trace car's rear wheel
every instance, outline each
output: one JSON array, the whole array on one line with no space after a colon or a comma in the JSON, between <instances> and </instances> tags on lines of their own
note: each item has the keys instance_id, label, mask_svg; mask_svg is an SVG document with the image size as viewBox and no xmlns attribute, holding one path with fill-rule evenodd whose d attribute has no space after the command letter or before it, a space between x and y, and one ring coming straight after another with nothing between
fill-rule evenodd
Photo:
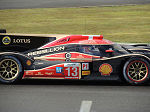
<instances>
[{"instance_id":1,"label":"car's rear wheel","mask_svg":"<svg viewBox=\"0 0 150 112\"><path fill-rule=\"evenodd\" d=\"M13 83L18 81L22 78L23 74L23 70L22 65L18 59L12 56L5 56L1 58L0 61L0 81L3 83Z\"/></svg>"},{"instance_id":2,"label":"car's rear wheel","mask_svg":"<svg viewBox=\"0 0 150 112\"><path fill-rule=\"evenodd\" d=\"M125 63L123 70L123 75L125 80L129 83L133 85L138 85L146 83L149 79L150 77L150 65L145 59L139 58L133 58L129 60Z\"/></svg>"}]
</instances>

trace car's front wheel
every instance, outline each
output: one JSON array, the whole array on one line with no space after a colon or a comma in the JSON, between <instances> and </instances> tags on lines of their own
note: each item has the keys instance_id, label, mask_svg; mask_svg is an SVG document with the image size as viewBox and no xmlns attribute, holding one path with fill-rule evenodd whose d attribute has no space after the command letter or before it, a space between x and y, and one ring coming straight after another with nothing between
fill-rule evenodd
<instances>
[{"instance_id":1,"label":"car's front wheel","mask_svg":"<svg viewBox=\"0 0 150 112\"><path fill-rule=\"evenodd\" d=\"M129 60L125 63L123 70L123 74L124 78L129 84L136 85L144 84L145 83L149 80L150 76L150 65L145 59L139 58L133 58Z\"/></svg>"},{"instance_id":2,"label":"car's front wheel","mask_svg":"<svg viewBox=\"0 0 150 112\"><path fill-rule=\"evenodd\" d=\"M12 56L5 56L1 58L0 61L0 82L5 83L13 83L18 81L22 78L23 74L23 70L22 65L18 59Z\"/></svg>"}]
</instances>

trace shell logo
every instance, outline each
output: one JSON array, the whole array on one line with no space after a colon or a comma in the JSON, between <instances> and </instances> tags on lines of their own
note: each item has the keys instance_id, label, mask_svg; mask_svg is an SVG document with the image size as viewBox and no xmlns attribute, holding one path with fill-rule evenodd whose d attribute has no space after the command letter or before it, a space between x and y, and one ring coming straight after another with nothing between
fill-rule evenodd
<instances>
[{"instance_id":1,"label":"shell logo","mask_svg":"<svg viewBox=\"0 0 150 112\"><path fill-rule=\"evenodd\" d=\"M110 75L111 74L113 70L111 65L106 63L102 64L99 68L99 72L101 72L101 75Z\"/></svg>"},{"instance_id":2,"label":"shell logo","mask_svg":"<svg viewBox=\"0 0 150 112\"><path fill-rule=\"evenodd\" d=\"M3 37L2 41L4 45L9 45L11 42L11 38L7 36Z\"/></svg>"}]
</instances>

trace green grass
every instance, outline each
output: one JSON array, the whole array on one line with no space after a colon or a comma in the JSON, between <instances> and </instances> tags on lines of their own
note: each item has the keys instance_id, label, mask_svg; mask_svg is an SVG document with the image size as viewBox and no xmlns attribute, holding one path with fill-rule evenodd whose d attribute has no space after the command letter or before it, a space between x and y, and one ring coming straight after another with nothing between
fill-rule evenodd
<instances>
[{"instance_id":1,"label":"green grass","mask_svg":"<svg viewBox=\"0 0 150 112\"><path fill-rule=\"evenodd\" d=\"M126 6L105 7L101 7L79 8L53 8L31 9L16 9L4 10L0 10L0 29L3 29L1 28L7 29L7 32L12 33L45 34L93 34L95 35L100 34L104 35L104 38L107 39L117 42L133 42L144 43L142 42L150 43L150 4L146 5Z\"/></svg>"}]
</instances>

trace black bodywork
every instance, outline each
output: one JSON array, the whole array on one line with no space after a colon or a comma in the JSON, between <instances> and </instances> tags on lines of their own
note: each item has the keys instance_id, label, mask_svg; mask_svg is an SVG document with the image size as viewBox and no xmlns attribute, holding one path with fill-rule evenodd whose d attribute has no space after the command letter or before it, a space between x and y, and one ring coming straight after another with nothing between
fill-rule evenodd
<instances>
[{"instance_id":1,"label":"black bodywork","mask_svg":"<svg viewBox=\"0 0 150 112\"><path fill-rule=\"evenodd\" d=\"M0 35L0 58L4 57L2 56L10 55L14 56L19 59L23 63L25 71L26 70L30 70L34 69L34 70L42 68L49 66L55 65L60 63L64 63L65 62L63 61L55 61L51 62L40 60L36 60L35 57L40 57L49 54L53 54L63 52L71 53L72 52L77 52L96 56L100 56L100 58L93 58L92 61L88 62L90 67L91 75L83 76L82 75L81 79L92 80L120 80L122 77L123 72L123 68L126 62L132 58L140 58L144 59L148 62L150 63L150 45L146 44L138 44L128 45L122 44L102 45L84 45L74 44L64 45L60 45L60 47L65 47L65 49L61 51L55 51L50 53L50 52L34 55L28 55L32 52L38 51L41 46L46 44L56 39L56 37L39 37L25 36L5 35ZM99 68L102 64L106 64L105 63L109 64L113 67L111 75L107 75L107 76L100 75ZM10 41L9 46L4 44L2 40L5 36L9 36L11 39L11 43ZM26 61L31 59L32 65L28 66L26 66ZM67 59L65 60L66 62L65 63L69 63L72 61ZM83 48L90 48L88 52ZM114 52L106 52L106 50L111 50ZM49 48L44 48L47 49L53 49L53 47ZM80 61L81 62L74 62L77 63L82 63L80 64L84 63ZM42 65L40 64L38 63L42 63Z\"/></svg>"},{"instance_id":2,"label":"black bodywork","mask_svg":"<svg viewBox=\"0 0 150 112\"><path fill-rule=\"evenodd\" d=\"M29 50L36 49L45 44L54 40L56 40L56 37L49 37L35 36L15 35L0 35L0 52L8 52L10 51L13 52L11 51L16 52L24 52ZM7 45L3 44L2 40L4 37L9 37L11 40L12 41L8 44L10 45Z\"/></svg>"}]
</instances>

